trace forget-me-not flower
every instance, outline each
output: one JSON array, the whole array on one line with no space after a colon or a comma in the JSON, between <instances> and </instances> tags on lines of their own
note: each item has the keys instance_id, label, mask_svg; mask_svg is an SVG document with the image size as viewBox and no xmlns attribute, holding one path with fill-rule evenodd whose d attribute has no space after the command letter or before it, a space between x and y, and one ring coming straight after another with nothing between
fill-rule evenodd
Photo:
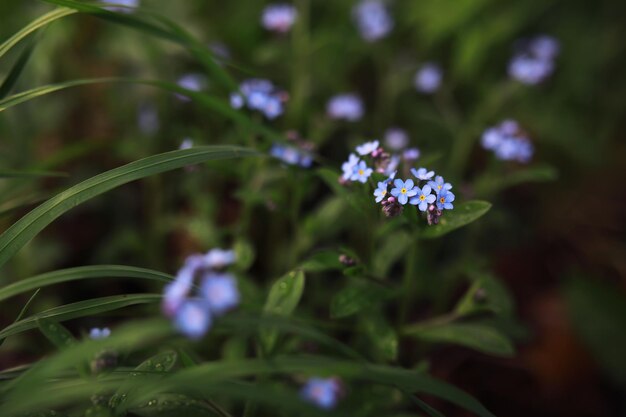
<instances>
[{"instance_id":1,"label":"forget-me-not flower","mask_svg":"<svg viewBox=\"0 0 626 417\"><path fill-rule=\"evenodd\" d=\"M397 151L404 149L409 143L409 138L407 132L403 129L394 127L386 130L385 135L385 144L391 149Z\"/></svg>"},{"instance_id":2,"label":"forget-me-not flower","mask_svg":"<svg viewBox=\"0 0 626 417\"><path fill-rule=\"evenodd\" d=\"M209 306L207 302L198 298L186 300L180 307L175 315L174 322L176 329L186 336L192 339L198 339L205 335L212 323L212 319Z\"/></svg>"},{"instance_id":3,"label":"forget-me-not flower","mask_svg":"<svg viewBox=\"0 0 626 417\"><path fill-rule=\"evenodd\" d=\"M388 192L388 181L381 181L383 182L378 182L378 186L376 190L374 192L374 196L376 197L375 201L378 203L382 201L386 196Z\"/></svg>"},{"instance_id":4,"label":"forget-me-not flower","mask_svg":"<svg viewBox=\"0 0 626 417\"><path fill-rule=\"evenodd\" d=\"M434 194L431 194L432 191L430 185L424 185L422 188L416 187L417 193L415 196L410 199L409 203L413 205L417 205L419 210L423 212L427 210L429 204L431 204L435 201L436 197Z\"/></svg>"},{"instance_id":5,"label":"forget-me-not flower","mask_svg":"<svg viewBox=\"0 0 626 417\"><path fill-rule=\"evenodd\" d=\"M342 178L345 180L349 180L354 172L354 168L356 167L360 160L358 156L352 153L349 156L348 161L345 161L342 165L342 172L343 170Z\"/></svg>"},{"instance_id":6,"label":"forget-me-not flower","mask_svg":"<svg viewBox=\"0 0 626 417\"><path fill-rule=\"evenodd\" d=\"M407 204L409 197L413 197L417 194L417 190L414 189L414 181L410 179L404 181L400 179L395 179L393 183L394 187L391 191L392 196L396 197L399 203L403 205Z\"/></svg>"},{"instance_id":7,"label":"forget-me-not flower","mask_svg":"<svg viewBox=\"0 0 626 417\"><path fill-rule=\"evenodd\" d=\"M525 47L514 55L508 66L508 72L510 77L524 84L533 85L541 83L551 75L554 70L556 56L558 55L560 48L559 42L555 38L546 35L542 35L536 37L525 43Z\"/></svg>"},{"instance_id":8,"label":"forget-me-not flower","mask_svg":"<svg viewBox=\"0 0 626 417\"><path fill-rule=\"evenodd\" d=\"M363 39L369 42L373 42L386 36L392 30L394 22L383 2L378 0L364 0L353 7L353 17L355 20L359 31Z\"/></svg>"},{"instance_id":9,"label":"forget-me-not flower","mask_svg":"<svg viewBox=\"0 0 626 417\"><path fill-rule=\"evenodd\" d=\"M246 105L249 109L258 111L265 115L268 119L272 120L284 113L284 102L287 97L285 93L277 89L271 81L263 79L249 79L242 82L239 87L240 92L233 92L230 96L230 103L233 108L239 109Z\"/></svg>"},{"instance_id":10,"label":"forget-me-not flower","mask_svg":"<svg viewBox=\"0 0 626 417\"><path fill-rule=\"evenodd\" d=\"M362 183L368 182L366 181L371 175L373 171L372 168L368 168L365 161L360 161L353 169L352 174L350 178L351 181L358 181Z\"/></svg>"},{"instance_id":11,"label":"forget-me-not flower","mask_svg":"<svg viewBox=\"0 0 626 417\"><path fill-rule=\"evenodd\" d=\"M443 189L437 194L436 201L436 207L440 210L450 210L454 207L452 203L455 199L455 195L451 192L447 190Z\"/></svg>"},{"instance_id":12,"label":"forget-me-not flower","mask_svg":"<svg viewBox=\"0 0 626 417\"><path fill-rule=\"evenodd\" d=\"M408 161L414 161L418 159L421 153L420 152L418 148L409 148L403 151L403 158Z\"/></svg>"},{"instance_id":13,"label":"forget-me-not flower","mask_svg":"<svg viewBox=\"0 0 626 417\"><path fill-rule=\"evenodd\" d=\"M452 189L452 185L450 183L446 183L442 176L436 176L434 180L429 181L427 184L437 193L443 189L448 190Z\"/></svg>"},{"instance_id":14,"label":"forget-me-not flower","mask_svg":"<svg viewBox=\"0 0 626 417\"><path fill-rule=\"evenodd\" d=\"M420 92L429 94L433 93L439 89L442 79L442 72L441 68L437 65L431 62L425 64L419 69L415 75L414 82L416 89Z\"/></svg>"},{"instance_id":15,"label":"forget-me-not flower","mask_svg":"<svg viewBox=\"0 0 626 417\"><path fill-rule=\"evenodd\" d=\"M234 263L236 259L236 255L234 250L225 250L218 248L216 248L209 251L204 257L204 261L207 268L215 268L219 269Z\"/></svg>"},{"instance_id":16,"label":"forget-me-not flower","mask_svg":"<svg viewBox=\"0 0 626 417\"><path fill-rule=\"evenodd\" d=\"M306 401L326 410L334 408L338 400L340 392L340 387L338 381L334 378L330 378L326 379L322 378L310 378L301 390L301 397Z\"/></svg>"},{"instance_id":17,"label":"forget-me-not flower","mask_svg":"<svg viewBox=\"0 0 626 417\"><path fill-rule=\"evenodd\" d=\"M92 340L100 340L109 337L111 333L110 329L106 327L102 328L94 328L90 329L89 336Z\"/></svg>"},{"instance_id":18,"label":"forget-me-not flower","mask_svg":"<svg viewBox=\"0 0 626 417\"><path fill-rule=\"evenodd\" d=\"M261 22L264 28L268 30L280 33L285 33L289 31L297 19L297 11L295 7L289 4L270 4L263 10Z\"/></svg>"},{"instance_id":19,"label":"forget-me-not flower","mask_svg":"<svg viewBox=\"0 0 626 417\"><path fill-rule=\"evenodd\" d=\"M355 94L341 94L333 97L327 102L327 115L333 119L352 121L357 121L363 117L363 106L361 98Z\"/></svg>"},{"instance_id":20,"label":"forget-me-not flower","mask_svg":"<svg viewBox=\"0 0 626 417\"><path fill-rule=\"evenodd\" d=\"M204 277L201 288L201 294L208 304L211 312L216 315L220 315L233 308L239 304L239 293L236 282L233 276L229 274L215 274L211 273Z\"/></svg>"},{"instance_id":21,"label":"forget-me-not flower","mask_svg":"<svg viewBox=\"0 0 626 417\"><path fill-rule=\"evenodd\" d=\"M422 167L416 170L415 168L411 168L411 173L417 178L421 180L429 180L435 175L434 171L427 171L427 169Z\"/></svg>"},{"instance_id":22,"label":"forget-me-not flower","mask_svg":"<svg viewBox=\"0 0 626 417\"><path fill-rule=\"evenodd\" d=\"M371 154L373 152L379 148L379 143L378 139L373 141L367 142L360 145L356 147L356 150L359 155L363 156Z\"/></svg>"},{"instance_id":23,"label":"forget-me-not flower","mask_svg":"<svg viewBox=\"0 0 626 417\"><path fill-rule=\"evenodd\" d=\"M205 75L194 73L186 74L178 79L177 84L181 87L185 89L197 92L203 90L207 85L207 81ZM190 101L191 99L183 94L175 93L175 96L182 101Z\"/></svg>"},{"instance_id":24,"label":"forget-me-not flower","mask_svg":"<svg viewBox=\"0 0 626 417\"><path fill-rule=\"evenodd\" d=\"M131 13L133 9L138 7L140 2L139 0L101 0L102 3L106 4L110 4L114 6L105 7L106 10L117 12L127 13Z\"/></svg>"}]
</instances>

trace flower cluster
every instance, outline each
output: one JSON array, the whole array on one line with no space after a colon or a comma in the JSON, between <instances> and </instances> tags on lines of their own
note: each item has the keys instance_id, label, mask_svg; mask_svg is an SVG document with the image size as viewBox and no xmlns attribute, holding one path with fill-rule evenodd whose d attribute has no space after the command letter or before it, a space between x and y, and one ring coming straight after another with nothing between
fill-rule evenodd
<instances>
[{"instance_id":1,"label":"flower cluster","mask_svg":"<svg viewBox=\"0 0 626 417\"><path fill-rule=\"evenodd\" d=\"M394 217L400 215L407 204L417 206L418 211L425 212L429 224L437 224L444 210L450 210L454 208L453 203L456 197L451 191L452 185L444 180L442 176L435 176L435 172L422 167L418 169L411 168L410 172L417 180L410 178L404 180L396 177L398 166L403 158L405 164L410 164L419 158L419 150L415 148L405 149L401 159L399 155L391 155L379 146L379 141L375 140L356 147L356 153L351 153L347 161L343 163L340 182L345 183L357 181L365 184L375 171L388 177L382 181L379 181L374 192L375 202L381 204L384 214L388 217ZM367 165L366 159L371 160L373 168Z\"/></svg>"},{"instance_id":2,"label":"flower cluster","mask_svg":"<svg viewBox=\"0 0 626 417\"><path fill-rule=\"evenodd\" d=\"M328 410L334 408L338 400L341 393L341 386L340 381L336 378L310 378L302 388L301 392L301 396L304 400L313 404L322 409Z\"/></svg>"},{"instance_id":3,"label":"flower cluster","mask_svg":"<svg viewBox=\"0 0 626 417\"><path fill-rule=\"evenodd\" d=\"M414 81L415 88L420 92L426 94L431 94L435 92L439 89L443 76L441 68L436 63L428 62L421 67L415 74Z\"/></svg>"},{"instance_id":4,"label":"flower cluster","mask_svg":"<svg viewBox=\"0 0 626 417\"><path fill-rule=\"evenodd\" d=\"M281 90L277 89L271 81L263 79L248 79L241 83L239 87L239 92L231 93L230 100L232 108L241 109L245 104L249 109L260 111L267 118L272 120L284 113L284 104L288 99L287 93Z\"/></svg>"},{"instance_id":5,"label":"flower cluster","mask_svg":"<svg viewBox=\"0 0 626 417\"><path fill-rule=\"evenodd\" d=\"M214 317L220 316L238 305L240 297L235 278L232 274L224 272L224 268L231 264L235 261L235 253L231 250L214 249L205 254L195 254L188 257L174 280L164 288L164 296L162 304L162 309L165 315L172 318L175 326L181 333L190 338L197 339L205 335L211 326ZM198 285L194 284L198 280Z\"/></svg>"},{"instance_id":6,"label":"flower cluster","mask_svg":"<svg viewBox=\"0 0 626 417\"><path fill-rule=\"evenodd\" d=\"M340 94L333 97L327 102L327 113L330 118L338 120L357 121L361 119L364 112L362 100L358 95L349 93L347 94Z\"/></svg>"},{"instance_id":7,"label":"flower cluster","mask_svg":"<svg viewBox=\"0 0 626 417\"><path fill-rule=\"evenodd\" d=\"M295 7L289 4L269 4L263 11L261 21L262 25L265 29L279 33L286 33L291 29L297 18L297 11Z\"/></svg>"},{"instance_id":8,"label":"flower cluster","mask_svg":"<svg viewBox=\"0 0 626 417\"><path fill-rule=\"evenodd\" d=\"M90 339L95 340L99 340L104 339L109 337L111 333L110 329L106 327L102 328L94 328L90 329L89 336Z\"/></svg>"},{"instance_id":9,"label":"flower cluster","mask_svg":"<svg viewBox=\"0 0 626 417\"><path fill-rule=\"evenodd\" d=\"M522 50L514 55L509 64L508 69L509 75L514 79L524 84L533 85L541 83L551 75L554 69L554 61L559 52L560 47L558 42L555 38L545 35L534 37L527 42Z\"/></svg>"},{"instance_id":10,"label":"flower cluster","mask_svg":"<svg viewBox=\"0 0 626 417\"><path fill-rule=\"evenodd\" d=\"M383 2L378 0L364 0L357 4L353 9L353 15L359 31L363 39L369 42L373 42L386 36L392 29L394 24L393 20Z\"/></svg>"},{"instance_id":11,"label":"flower cluster","mask_svg":"<svg viewBox=\"0 0 626 417\"><path fill-rule=\"evenodd\" d=\"M270 149L270 155L289 165L296 165L305 168L310 168L313 163L313 158L311 153L313 149L313 144L300 138L297 132L293 131L289 131L286 135L288 140L294 143L294 145L287 145L278 143L274 143Z\"/></svg>"},{"instance_id":12,"label":"flower cluster","mask_svg":"<svg viewBox=\"0 0 626 417\"><path fill-rule=\"evenodd\" d=\"M534 148L526 133L520 127L516 121L508 119L495 126L491 127L484 131L481 139L481 143L484 149L492 150L498 159L509 161L512 160L522 163L528 163L533 156Z\"/></svg>"}]
</instances>

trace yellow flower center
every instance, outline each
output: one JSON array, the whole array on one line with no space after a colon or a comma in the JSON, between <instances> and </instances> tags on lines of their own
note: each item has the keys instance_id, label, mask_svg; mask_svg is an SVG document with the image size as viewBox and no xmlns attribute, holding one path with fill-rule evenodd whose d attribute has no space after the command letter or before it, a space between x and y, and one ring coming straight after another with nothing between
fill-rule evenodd
<instances>
[{"instance_id":1,"label":"yellow flower center","mask_svg":"<svg viewBox=\"0 0 626 417\"><path fill-rule=\"evenodd\" d=\"M445 198L443 197L441 197L440 200L441 203L445 203Z\"/></svg>"},{"instance_id":2,"label":"yellow flower center","mask_svg":"<svg viewBox=\"0 0 626 417\"><path fill-rule=\"evenodd\" d=\"M425 195L421 194L423 195L419 195L421 196L419 197L421 201L425 200Z\"/></svg>"},{"instance_id":3,"label":"yellow flower center","mask_svg":"<svg viewBox=\"0 0 626 417\"><path fill-rule=\"evenodd\" d=\"M387 192L388 191L384 190L382 192L382 196L385 196Z\"/></svg>"},{"instance_id":4,"label":"yellow flower center","mask_svg":"<svg viewBox=\"0 0 626 417\"><path fill-rule=\"evenodd\" d=\"M401 191L402 194L406 194L407 193L407 189L406 188L402 188Z\"/></svg>"},{"instance_id":5,"label":"yellow flower center","mask_svg":"<svg viewBox=\"0 0 626 417\"><path fill-rule=\"evenodd\" d=\"M442 187L442 185L438 185L437 188L440 190Z\"/></svg>"},{"instance_id":6,"label":"yellow flower center","mask_svg":"<svg viewBox=\"0 0 626 417\"><path fill-rule=\"evenodd\" d=\"M358 170L358 174L362 176L363 174L364 176L364 170L360 169Z\"/></svg>"}]
</instances>

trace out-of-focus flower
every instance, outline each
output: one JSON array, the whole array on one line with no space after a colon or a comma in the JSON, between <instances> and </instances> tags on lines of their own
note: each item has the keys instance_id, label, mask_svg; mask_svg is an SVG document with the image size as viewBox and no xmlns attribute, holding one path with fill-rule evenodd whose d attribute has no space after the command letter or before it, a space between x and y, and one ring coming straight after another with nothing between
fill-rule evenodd
<instances>
[{"instance_id":1,"label":"out-of-focus flower","mask_svg":"<svg viewBox=\"0 0 626 417\"><path fill-rule=\"evenodd\" d=\"M451 192L447 190L443 189L437 195L436 201L436 205L439 210L450 210L454 208L452 203L455 199L455 195Z\"/></svg>"},{"instance_id":2,"label":"out-of-focus flower","mask_svg":"<svg viewBox=\"0 0 626 417\"><path fill-rule=\"evenodd\" d=\"M239 304L239 293L236 282L233 276L229 274L217 274L209 273L204 278L202 283L201 292L203 298L208 304L211 314L220 315L233 308Z\"/></svg>"},{"instance_id":3,"label":"out-of-focus flower","mask_svg":"<svg viewBox=\"0 0 626 417\"><path fill-rule=\"evenodd\" d=\"M428 205L433 203L437 197L435 195L431 194L432 190L429 185L426 185L421 188L417 187L416 186L417 194L409 200L410 205L417 205L419 210L423 212L427 210Z\"/></svg>"},{"instance_id":4,"label":"out-of-focus flower","mask_svg":"<svg viewBox=\"0 0 626 417\"><path fill-rule=\"evenodd\" d=\"M111 333L110 329L106 327L102 328L94 328L90 329L89 336L91 339L96 340L104 339L109 337Z\"/></svg>"},{"instance_id":5,"label":"out-of-focus flower","mask_svg":"<svg viewBox=\"0 0 626 417\"><path fill-rule=\"evenodd\" d=\"M404 149L408 145L409 141L409 137L406 131L403 129L395 127L387 129L384 136L385 140L385 144L392 150L397 151Z\"/></svg>"},{"instance_id":6,"label":"out-of-focus flower","mask_svg":"<svg viewBox=\"0 0 626 417\"><path fill-rule=\"evenodd\" d=\"M217 41L212 41L208 46L209 50L212 52L214 60L220 65L224 65L228 61L231 59L231 53L228 47L224 43Z\"/></svg>"},{"instance_id":7,"label":"out-of-focus flower","mask_svg":"<svg viewBox=\"0 0 626 417\"><path fill-rule=\"evenodd\" d=\"M372 174L373 170L367 166L365 161L359 161L359 163L353 168L353 172L350 178L351 181L358 181L362 183L368 182L366 181Z\"/></svg>"},{"instance_id":8,"label":"out-of-focus flower","mask_svg":"<svg viewBox=\"0 0 626 417\"><path fill-rule=\"evenodd\" d=\"M535 85L540 83L547 79L554 71L554 62L560 50L559 42L553 37L546 35L541 35L527 41L524 47L515 54L509 63L508 70L510 77L522 83L530 85Z\"/></svg>"},{"instance_id":9,"label":"out-of-focus flower","mask_svg":"<svg viewBox=\"0 0 626 417\"><path fill-rule=\"evenodd\" d=\"M197 92L201 91L207 87L207 81L205 76L201 74L192 73L184 75L178 79L177 84L181 87L193 91ZM176 93L175 96L182 101L190 101L191 99L185 95Z\"/></svg>"},{"instance_id":10,"label":"out-of-focus flower","mask_svg":"<svg viewBox=\"0 0 626 417\"><path fill-rule=\"evenodd\" d=\"M358 156L352 153L351 153L348 160L342 164L342 169L343 173L342 178L345 180L349 180L352 175L354 171L355 166L356 167L360 160Z\"/></svg>"},{"instance_id":11,"label":"out-of-focus flower","mask_svg":"<svg viewBox=\"0 0 626 417\"><path fill-rule=\"evenodd\" d=\"M230 100L231 106L238 109L246 105L249 109L259 111L271 120L283 114L284 110L283 104L287 99L287 94L281 90L277 89L271 81L263 79L249 79L242 82L239 86L240 92L231 93Z\"/></svg>"},{"instance_id":12,"label":"out-of-focus flower","mask_svg":"<svg viewBox=\"0 0 626 417\"><path fill-rule=\"evenodd\" d=\"M392 29L394 24L393 20L383 2L378 0L364 0L357 4L353 9L353 16L360 34L363 39L369 42L372 42L387 36Z\"/></svg>"},{"instance_id":13,"label":"out-of-focus flower","mask_svg":"<svg viewBox=\"0 0 626 417\"><path fill-rule=\"evenodd\" d=\"M399 203L403 205L407 204L409 197L413 197L417 194L417 190L413 189L415 185L413 180L409 179L405 181L399 179L395 179L393 183L394 187L391 191L392 196L396 197Z\"/></svg>"},{"instance_id":14,"label":"out-of-focus flower","mask_svg":"<svg viewBox=\"0 0 626 417\"><path fill-rule=\"evenodd\" d=\"M289 4L270 4L263 11L261 21L264 28L268 30L280 33L285 33L289 31L297 19L298 14L296 8Z\"/></svg>"},{"instance_id":15,"label":"out-of-focus flower","mask_svg":"<svg viewBox=\"0 0 626 417\"><path fill-rule=\"evenodd\" d=\"M441 68L436 64L430 62L425 64L416 72L414 80L415 87L419 92L429 94L433 93L439 89L443 76Z\"/></svg>"},{"instance_id":16,"label":"out-of-focus flower","mask_svg":"<svg viewBox=\"0 0 626 417\"><path fill-rule=\"evenodd\" d=\"M185 138L181 143L179 147L179 149L183 150L184 149L189 149L193 147L193 140L190 138Z\"/></svg>"},{"instance_id":17,"label":"out-of-focus flower","mask_svg":"<svg viewBox=\"0 0 626 417\"><path fill-rule=\"evenodd\" d=\"M486 129L483 134L481 140L481 144L484 149L493 151L498 159L509 161L512 160L522 163L526 163L530 161L534 152L534 148L526 134L521 128L517 122L509 119L504 121L497 125Z\"/></svg>"},{"instance_id":18,"label":"out-of-focus flower","mask_svg":"<svg viewBox=\"0 0 626 417\"><path fill-rule=\"evenodd\" d=\"M160 126L160 122L156 108L152 104L146 103L139 107L137 123L139 128L141 132L147 135L151 135L157 132Z\"/></svg>"},{"instance_id":19,"label":"out-of-focus flower","mask_svg":"<svg viewBox=\"0 0 626 417\"><path fill-rule=\"evenodd\" d=\"M234 263L236 258L235 251L233 250L227 250L216 248L209 251L204 257L204 262L206 267L214 269L220 269L225 267Z\"/></svg>"},{"instance_id":20,"label":"out-of-focus flower","mask_svg":"<svg viewBox=\"0 0 626 417\"><path fill-rule=\"evenodd\" d=\"M104 8L107 10L117 12L127 13L131 13L133 9L138 7L140 2L139 0L101 0L102 3L112 5Z\"/></svg>"},{"instance_id":21,"label":"out-of-focus flower","mask_svg":"<svg viewBox=\"0 0 626 417\"><path fill-rule=\"evenodd\" d=\"M357 121L361 119L363 115L363 105L360 97L355 94L341 94L331 98L327 104L327 115L333 119L352 121Z\"/></svg>"},{"instance_id":22,"label":"out-of-focus flower","mask_svg":"<svg viewBox=\"0 0 626 417\"><path fill-rule=\"evenodd\" d=\"M184 301L176 313L174 318L174 322L176 329L186 336L192 339L198 339L205 335L212 323L212 319L208 303L204 300L193 298Z\"/></svg>"},{"instance_id":23,"label":"out-of-focus flower","mask_svg":"<svg viewBox=\"0 0 626 417\"><path fill-rule=\"evenodd\" d=\"M326 410L334 408L338 400L340 392L340 385L336 378L330 378L326 379L322 378L310 378L301 390L301 397L306 401Z\"/></svg>"},{"instance_id":24,"label":"out-of-focus flower","mask_svg":"<svg viewBox=\"0 0 626 417\"><path fill-rule=\"evenodd\" d=\"M378 139L373 141L367 142L360 145L356 147L356 150L359 155L363 156L371 154L373 152L379 148L379 143Z\"/></svg>"},{"instance_id":25,"label":"out-of-focus flower","mask_svg":"<svg viewBox=\"0 0 626 417\"><path fill-rule=\"evenodd\" d=\"M417 178L421 180L427 180L431 179L434 175L434 171L429 171L425 168L420 168L416 170L415 168L411 168L411 173Z\"/></svg>"},{"instance_id":26,"label":"out-of-focus flower","mask_svg":"<svg viewBox=\"0 0 626 417\"><path fill-rule=\"evenodd\" d=\"M407 161L411 162L417 160L421 154L418 148L408 148L410 149L406 149L403 153L403 158Z\"/></svg>"}]
</instances>

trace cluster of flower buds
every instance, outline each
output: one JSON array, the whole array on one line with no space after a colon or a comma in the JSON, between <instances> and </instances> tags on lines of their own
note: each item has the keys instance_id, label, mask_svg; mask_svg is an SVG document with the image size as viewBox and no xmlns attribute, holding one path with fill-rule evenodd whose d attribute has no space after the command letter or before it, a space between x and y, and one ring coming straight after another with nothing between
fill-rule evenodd
<instances>
[{"instance_id":1,"label":"cluster of flower buds","mask_svg":"<svg viewBox=\"0 0 626 417\"><path fill-rule=\"evenodd\" d=\"M493 151L498 159L509 161L513 160L522 163L528 163L531 159L534 152L534 148L526 133L521 128L515 120L508 119L495 126L490 127L484 131L481 139L481 143L484 149Z\"/></svg>"},{"instance_id":2,"label":"cluster of flower buds","mask_svg":"<svg viewBox=\"0 0 626 417\"><path fill-rule=\"evenodd\" d=\"M340 380L337 378L325 378L313 377L308 380L301 390L301 398L306 401L324 410L329 410L335 407L342 392L342 388Z\"/></svg>"},{"instance_id":3,"label":"cluster of flower buds","mask_svg":"<svg viewBox=\"0 0 626 417\"><path fill-rule=\"evenodd\" d=\"M248 79L241 83L239 87L239 92L231 93L230 102L232 107L238 109L247 106L249 109L259 111L267 118L271 120L283 114L284 110L284 104L289 98L286 92L275 87L271 81L263 79Z\"/></svg>"},{"instance_id":4,"label":"cluster of flower buds","mask_svg":"<svg viewBox=\"0 0 626 417\"><path fill-rule=\"evenodd\" d=\"M313 144L301 138L297 132L293 131L288 131L286 135L287 139L294 144L292 145L288 145L277 143L273 144L270 150L270 155L289 165L296 165L305 168L309 168L312 166L313 162L312 152L314 148Z\"/></svg>"},{"instance_id":5,"label":"cluster of flower buds","mask_svg":"<svg viewBox=\"0 0 626 417\"><path fill-rule=\"evenodd\" d=\"M379 0L364 0L354 6L352 13L361 37L366 41L371 42L386 37L393 28L394 22L383 2Z\"/></svg>"},{"instance_id":6,"label":"cluster of flower buds","mask_svg":"<svg viewBox=\"0 0 626 417\"><path fill-rule=\"evenodd\" d=\"M283 34L289 32L296 20L298 15L295 7L289 4L284 4L279 3L275 4L271 4L265 7L262 14L261 22L263 27L267 30Z\"/></svg>"},{"instance_id":7,"label":"cluster of flower buds","mask_svg":"<svg viewBox=\"0 0 626 417\"><path fill-rule=\"evenodd\" d=\"M510 76L514 79L524 84L533 85L541 83L551 75L554 70L554 61L559 52L560 47L558 42L554 37L543 35L531 39L525 43L523 47L519 52L514 55L509 64L508 71Z\"/></svg>"},{"instance_id":8,"label":"cluster of flower buds","mask_svg":"<svg viewBox=\"0 0 626 417\"><path fill-rule=\"evenodd\" d=\"M165 315L172 318L175 326L181 333L190 338L197 339L205 335L211 326L214 317L220 316L238 305L240 296L234 276L223 270L235 261L235 253L231 250L214 249L205 254L196 254L189 256L173 281L165 287L162 308Z\"/></svg>"},{"instance_id":9,"label":"cluster of flower buds","mask_svg":"<svg viewBox=\"0 0 626 417\"><path fill-rule=\"evenodd\" d=\"M416 206L419 211L426 213L428 224L437 224L444 210L450 210L454 208L452 203L455 199L455 195L451 191L452 185L444 180L442 176L435 176L434 171L429 171L425 168L410 168L410 172L418 181L410 178L405 180L396 178L397 170L401 158L408 165L412 164L419 156L419 150L412 148L403 150L402 158L398 155L390 155L380 146L378 140L364 143L356 147L356 153L351 153L348 160L342 164L342 175L339 182L344 183L357 181L365 184L375 171L388 177L384 180L379 182L374 192L375 202L381 204L384 214L388 217L394 217L400 215L407 204ZM371 161L374 168L368 166L366 159ZM393 130L393 136L398 135L398 130ZM399 139L394 137L394 141Z\"/></svg>"}]
</instances>

